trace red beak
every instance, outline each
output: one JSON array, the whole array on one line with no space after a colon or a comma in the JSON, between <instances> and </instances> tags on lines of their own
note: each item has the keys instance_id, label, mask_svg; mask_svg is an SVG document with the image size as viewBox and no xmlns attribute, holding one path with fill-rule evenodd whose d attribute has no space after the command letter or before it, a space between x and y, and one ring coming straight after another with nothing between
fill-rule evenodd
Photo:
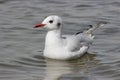
<instances>
[{"instance_id":1,"label":"red beak","mask_svg":"<svg viewBox=\"0 0 120 80\"><path fill-rule=\"evenodd\" d=\"M38 25L34 26L34 28L44 27L46 24L36 24Z\"/></svg>"}]
</instances>

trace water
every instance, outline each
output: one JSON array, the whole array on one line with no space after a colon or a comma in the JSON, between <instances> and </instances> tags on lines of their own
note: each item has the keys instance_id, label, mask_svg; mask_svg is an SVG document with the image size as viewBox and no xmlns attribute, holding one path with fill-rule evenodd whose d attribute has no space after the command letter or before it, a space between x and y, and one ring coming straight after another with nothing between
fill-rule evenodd
<instances>
[{"instance_id":1,"label":"water","mask_svg":"<svg viewBox=\"0 0 120 80\"><path fill-rule=\"evenodd\" d=\"M120 1L118 0L0 0L0 80L120 80L120 26ZM94 23L101 21L109 23L107 24L103 27L99 28L95 33L96 37L93 44L90 48L87 54L86 54L79 59L75 60L67 61L60 61L48 59L46 59L42 56L44 45L44 39L46 32L44 29L33 29L34 25L41 22L46 16L50 15L52 14L56 14L62 17L63 19L64 24L63 33L72 34L76 33L78 31L82 31L88 28L88 26L86 25L92 24L96 24Z\"/></svg>"}]
</instances>

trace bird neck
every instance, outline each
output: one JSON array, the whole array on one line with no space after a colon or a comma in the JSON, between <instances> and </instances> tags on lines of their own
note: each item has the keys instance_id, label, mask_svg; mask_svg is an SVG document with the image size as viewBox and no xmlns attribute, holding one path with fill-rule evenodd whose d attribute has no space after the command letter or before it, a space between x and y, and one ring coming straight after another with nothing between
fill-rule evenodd
<instances>
[{"instance_id":1,"label":"bird neck","mask_svg":"<svg viewBox=\"0 0 120 80\"><path fill-rule=\"evenodd\" d=\"M47 36L46 34L45 46L52 46L58 44L62 43L61 42L61 29L57 29L59 30L54 30L48 31Z\"/></svg>"},{"instance_id":2,"label":"bird neck","mask_svg":"<svg viewBox=\"0 0 120 80\"><path fill-rule=\"evenodd\" d=\"M55 29L57 30L52 30L47 32L47 34L46 38L60 38L61 36L61 29Z\"/></svg>"}]
</instances>

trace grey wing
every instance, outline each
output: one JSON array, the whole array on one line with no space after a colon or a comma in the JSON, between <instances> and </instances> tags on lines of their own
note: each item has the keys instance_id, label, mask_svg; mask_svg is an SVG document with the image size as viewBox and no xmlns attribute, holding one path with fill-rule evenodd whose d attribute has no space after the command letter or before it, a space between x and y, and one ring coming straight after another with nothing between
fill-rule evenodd
<instances>
[{"instance_id":1,"label":"grey wing","mask_svg":"<svg viewBox=\"0 0 120 80\"><path fill-rule=\"evenodd\" d=\"M85 33L79 33L81 34L73 35L65 35L62 37L63 39L64 44L66 48L67 49L71 51L77 51L84 45L88 46L92 43L93 39L94 38Z\"/></svg>"},{"instance_id":2,"label":"grey wing","mask_svg":"<svg viewBox=\"0 0 120 80\"><path fill-rule=\"evenodd\" d=\"M97 28L104 25L105 24L107 23L105 22L100 22L95 25L90 25L90 29L86 31L82 32L84 33L79 32L74 35L70 35L64 36L66 38L62 40L64 41L64 42L67 49L71 51L76 51L80 49L83 45L88 46L91 44L92 44L94 38L93 33Z\"/></svg>"},{"instance_id":3,"label":"grey wing","mask_svg":"<svg viewBox=\"0 0 120 80\"><path fill-rule=\"evenodd\" d=\"M81 33L81 34L76 35L77 39L78 37L82 45L90 46L88 45L92 44L93 40L95 36L94 36L90 34L85 33Z\"/></svg>"}]
</instances>

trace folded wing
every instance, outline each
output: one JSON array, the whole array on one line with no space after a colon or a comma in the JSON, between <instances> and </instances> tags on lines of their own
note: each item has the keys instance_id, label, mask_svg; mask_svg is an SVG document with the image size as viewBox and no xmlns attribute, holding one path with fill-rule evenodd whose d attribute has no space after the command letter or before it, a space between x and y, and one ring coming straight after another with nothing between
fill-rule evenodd
<instances>
[{"instance_id":1,"label":"folded wing","mask_svg":"<svg viewBox=\"0 0 120 80\"><path fill-rule=\"evenodd\" d=\"M88 30L83 32L84 33L79 33L79 32L73 35L64 35L63 37L63 41L65 45L65 48L69 50L70 51L74 52L75 51L79 51L82 46L88 46L88 48L90 44L91 45L93 41L94 37L93 35L93 31L97 29L99 27L104 25L106 23L99 23L93 26L91 25L93 27Z\"/></svg>"}]
</instances>

